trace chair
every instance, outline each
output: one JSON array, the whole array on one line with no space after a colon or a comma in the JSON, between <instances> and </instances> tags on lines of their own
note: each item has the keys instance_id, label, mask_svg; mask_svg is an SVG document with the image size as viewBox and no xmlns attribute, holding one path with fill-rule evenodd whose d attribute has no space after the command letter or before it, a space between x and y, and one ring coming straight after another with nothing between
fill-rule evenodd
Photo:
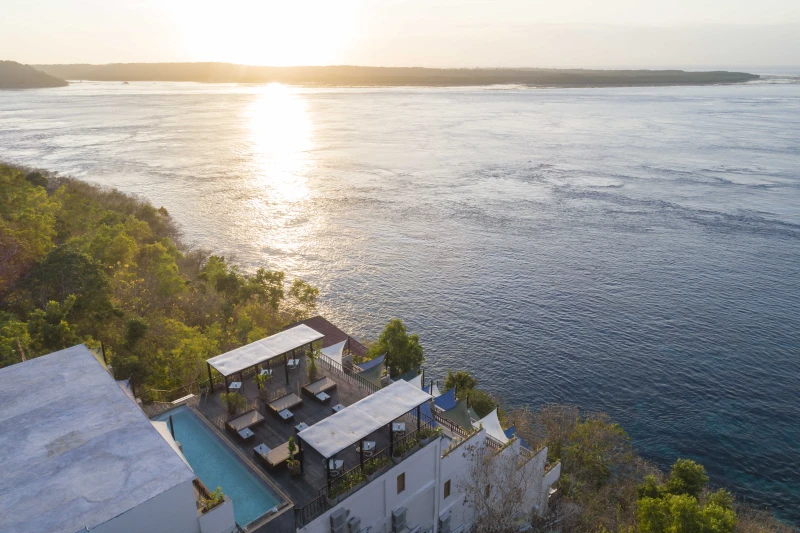
<instances>
[{"instance_id":1,"label":"chair","mask_svg":"<svg viewBox=\"0 0 800 533\"><path fill-rule=\"evenodd\" d=\"M300 359L289 359L287 363L287 369L292 370L298 368L300 364Z\"/></svg>"},{"instance_id":2,"label":"chair","mask_svg":"<svg viewBox=\"0 0 800 533\"><path fill-rule=\"evenodd\" d=\"M376 442L372 441L364 441L364 451L363 453L364 457L373 457L374 453ZM361 454L361 447L356 445L356 452Z\"/></svg>"},{"instance_id":3,"label":"chair","mask_svg":"<svg viewBox=\"0 0 800 533\"><path fill-rule=\"evenodd\" d=\"M323 468L329 467L330 471L330 477L337 477L341 475L344 463L344 461L342 460L329 459L329 465L325 465L325 460L323 460Z\"/></svg>"}]
</instances>

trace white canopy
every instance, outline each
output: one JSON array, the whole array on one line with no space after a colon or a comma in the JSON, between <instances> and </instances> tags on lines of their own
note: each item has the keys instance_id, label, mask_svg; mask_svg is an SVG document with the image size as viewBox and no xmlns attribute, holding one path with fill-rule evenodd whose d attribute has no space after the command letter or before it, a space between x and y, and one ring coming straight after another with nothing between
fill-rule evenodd
<instances>
[{"instance_id":1,"label":"white canopy","mask_svg":"<svg viewBox=\"0 0 800 533\"><path fill-rule=\"evenodd\" d=\"M419 389L422 389L422 376L421 374L408 381L408 383L414 386Z\"/></svg>"},{"instance_id":2,"label":"white canopy","mask_svg":"<svg viewBox=\"0 0 800 533\"><path fill-rule=\"evenodd\" d=\"M304 444L311 446L325 458L329 458L397 419L430 399L429 395L405 381L399 380L384 388L311 426L297 434Z\"/></svg>"},{"instance_id":3,"label":"white canopy","mask_svg":"<svg viewBox=\"0 0 800 533\"><path fill-rule=\"evenodd\" d=\"M302 324L276 334L209 359L207 362L224 376L229 376L306 345L325 336L304 324Z\"/></svg>"},{"instance_id":4,"label":"white canopy","mask_svg":"<svg viewBox=\"0 0 800 533\"><path fill-rule=\"evenodd\" d=\"M497 409L496 409L474 424L475 427L479 427L482 425L488 435L504 444L509 441L504 432L498 418Z\"/></svg>"},{"instance_id":5,"label":"white canopy","mask_svg":"<svg viewBox=\"0 0 800 533\"><path fill-rule=\"evenodd\" d=\"M331 359L340 364L342 363L342 356L345 345L348 340L345 340L330 346L321 349L321 353Z\"/></svg>"}]
</instances>

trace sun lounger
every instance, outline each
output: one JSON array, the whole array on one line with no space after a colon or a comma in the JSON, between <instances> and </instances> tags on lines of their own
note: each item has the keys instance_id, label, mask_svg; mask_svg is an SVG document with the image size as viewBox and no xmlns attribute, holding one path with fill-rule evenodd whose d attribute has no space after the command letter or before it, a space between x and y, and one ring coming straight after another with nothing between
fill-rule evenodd
<instances>
[{"instance_id":1,"label":"sun lounger","mask_svg":"<svg viewBox=\"0 0 800 533\"><path fill-rule=\"evenodd\" d=\"M302 400L296 393L290 393L273 401L268 404L269 408L276 414L277 414L284 410L289 410L302 404Z\"/></svg>"},{"instance_id":2,"label":"sun lounger","mask_svg":"<svg viewBox=\"0 0 800 533\"><path fill-rule=\"evenodd\" d=\"M328 377L324 377L303 387L303 390L312 396L317 397L320 393L329 391L335 389L337 385L335 381Z\"/></svg>"},{"instance_id":3,"label":"sun lounger","mask_svg":"<svg viewBox=\"0 0 800 533\"><path fill-rule=\"evenodd\" d=\"M226 422L226 429L231 432L237 434L244 429L253 427L254 426L263 423L265 420L264 416L256 410L252 410L230 421Z\"/></svg>"},{"instance_id":4,"label":"sun lounger","mask_svg":"<svg viewBox=\"0 0 800 533\"><path fill-rule=\"evenodd\" d=\"M288 441L271 450L265 446L256 448L254 451L260 462L267 468L274 468L285 462L289 459L289 446Z\"/></svg>"}]
</instances>

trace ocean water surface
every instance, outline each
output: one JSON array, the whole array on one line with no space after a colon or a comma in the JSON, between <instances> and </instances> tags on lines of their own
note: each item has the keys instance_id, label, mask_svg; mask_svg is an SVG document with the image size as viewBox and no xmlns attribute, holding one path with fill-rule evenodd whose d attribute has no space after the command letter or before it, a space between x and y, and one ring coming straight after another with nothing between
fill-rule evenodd
<instances>
[{"instance_id":1,"label":"ocean water surface","mask_svg":"<svg viewBox=\"0 0 800 533\"><path fill-rule=\"evenodd\" d=\"M423 340L428 375L440 376L448 369L470 369L485 387L514 404L570 403L607 412L623 425L644 455L665 467L681 456L703 462L715 482L800 524L800 84L771 80L735 86L589 89L459 88L338 89L155 83L78 83L59 89L0 92L0 159L54 170L140 195L167 208L181 224L189 242L234 256L245 268L281 268L322 288L321 312L357 336L375 338L390 317L401 317Z\"/></svg>"}]
</instances>

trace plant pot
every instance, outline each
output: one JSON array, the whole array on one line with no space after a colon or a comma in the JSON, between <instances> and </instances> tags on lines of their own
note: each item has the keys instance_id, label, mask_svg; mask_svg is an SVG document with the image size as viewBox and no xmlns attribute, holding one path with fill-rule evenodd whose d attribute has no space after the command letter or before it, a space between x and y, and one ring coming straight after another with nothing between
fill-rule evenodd
<instances>
[{"instance_id":1,"label":"plant pot","mask_svg":"<svg viewBox=\"0 0 800 533\"><path fill-rule=\"evenodd\" d=\"M392 462L393 460L394 464L399 464L402 460L402 456L398 456L394 455L392 457Z\"/></svg>"},{"instance_id":2,"label":"plant pot","mask_svg":"<svg viewBox=\"0 0 800 533\"><path fill-rule=\"evenodd\" d=\"M300 465L299 461L296 461L292 462L287 462L287 467L291 475L296 476L300 475Z\"/></svg>"},{"instance_id":3,"label":"plant pot","mask_svg":"<svg viewBox=\"0 0 800 533\"><path fill-rule=\"evenodd\" d=\"M336 496L332 497L326 496L326 501L328 506L331 507L335 506L338 502L340 497Z\"/></svg>"},{"instance_id":4,"label":"plant pot","mask_svg":"<svg viewBox=\"0 0 800 533\"><path fill-rule=\"evenodd\" d=\"M419 443L420 441L421 446L425 446L431 441L431 437L425 437L420 439Z\"/></svg>"},{"instance_id":5,"label":"plant pot","mask_svg":"<svg viewBox=\"0 0 800 533\"><path fill-rule=\"evenodd\" d=\"M376 473L374 472L372 473L367 473L366 476L367 481L370 482L375 478Z\"/></svg>"}]
</instances>

